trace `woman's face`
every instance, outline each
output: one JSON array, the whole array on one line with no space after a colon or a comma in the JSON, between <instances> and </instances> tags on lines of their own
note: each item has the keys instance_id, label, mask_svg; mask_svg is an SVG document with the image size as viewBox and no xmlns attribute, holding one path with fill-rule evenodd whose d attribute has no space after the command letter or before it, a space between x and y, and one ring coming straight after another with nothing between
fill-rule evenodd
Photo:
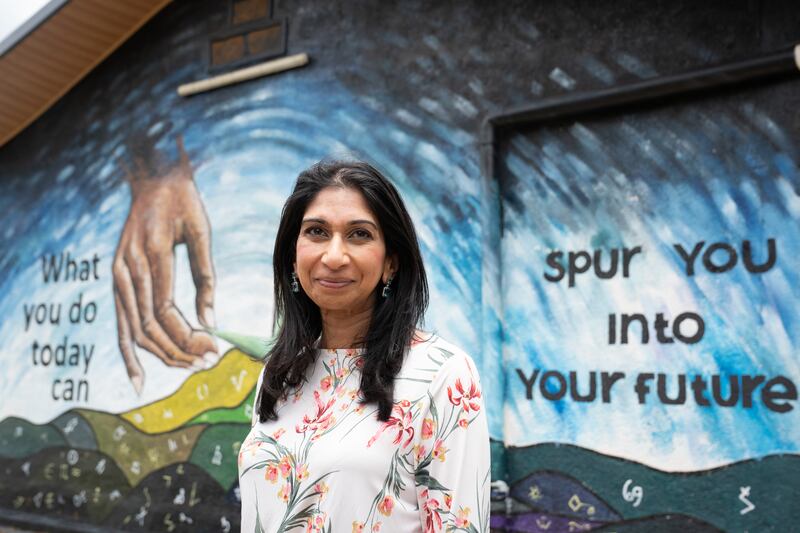
<instances>
[{"instance_id":1,"label":"woman's face","mask_svg":"<svg viewBox=\"0 0 800 533\"><path fill-rule=\"evenodd\" d=\"M358 190L345 187L328 187L321 190L306 209L297 241L295 270L303 290L322 311L342 311L353 314L370 310L374 306L375 288L381 280L384 284L394 272L391 259L387 256L384 238L377 219L369 208L364 197Z\"/></svg>"}]
</instances>

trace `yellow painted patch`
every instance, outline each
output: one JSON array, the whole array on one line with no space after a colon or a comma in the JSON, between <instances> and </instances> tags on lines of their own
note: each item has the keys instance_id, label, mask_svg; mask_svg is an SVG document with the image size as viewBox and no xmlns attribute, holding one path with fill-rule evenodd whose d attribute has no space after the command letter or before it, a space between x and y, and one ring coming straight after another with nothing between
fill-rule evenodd
<instances>
[{"instance_id":1,"label":"yellow painted patch","mask_svg":"<svg viewBox=\"0 0 800 533\"><path fill-rule=\"evenodd\" d=\"M188 378L175 393L165 398L119 415L141 431L148 433L160 433L174 430L200 414L211 409L235 407L245 399L253 388L263 367L263 363L255 361L237 349L230 349L221 359L215 367L197 372Z\"/></svg>"}]
</instances>

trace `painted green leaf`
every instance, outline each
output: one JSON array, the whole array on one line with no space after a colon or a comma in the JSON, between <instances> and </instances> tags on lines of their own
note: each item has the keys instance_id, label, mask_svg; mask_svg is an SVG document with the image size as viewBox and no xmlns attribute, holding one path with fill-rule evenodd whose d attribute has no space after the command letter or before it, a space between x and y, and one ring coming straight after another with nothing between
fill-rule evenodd
<instances>
[{"instance_id":1,"label":"painted green leaf","mask_svg":"<svg viewBox=\"0 0 800 533\"><path fill-rule=\"evenodd\" d=\"M211 334L230 343L243 352L248 355L255 358L263 359L273 344L273 339L268 339L256 336L246 335L228 331L224 331L211 328L204 328Z\"/></svg>"}]
</instances>

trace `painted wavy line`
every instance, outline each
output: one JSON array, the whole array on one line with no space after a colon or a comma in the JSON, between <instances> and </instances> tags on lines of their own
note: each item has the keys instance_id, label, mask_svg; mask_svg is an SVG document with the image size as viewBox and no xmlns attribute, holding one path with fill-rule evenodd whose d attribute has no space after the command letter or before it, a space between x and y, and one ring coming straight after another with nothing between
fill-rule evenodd
<instances>
[{"instance_id":1,"label":"painted wavy line","mask_svg":"<svg viewBox=\"0 0 800 533\"><path fill-rule=\"evenodd\" d=\"M223 423L244 423L249 425L251 420L252 408L256 393L255 385L247 397L238 405L232 408L218 408L203 412L192 419L185 425L206 424L211 425Z\"/></svg>"},{"instance_id":2,"label":"painted wavy line","mask_svg":"<svg viewBox=\"0 0 800 533\"><path fill-rule=\"evenodd\" d=\"M142 431L149 433L159 433L173 430L182 426L200 414L212 409L223 408L230 408L240 405L256 384L263 363L255 361L237 349L230 349L221 359L215 367L195 373L186 380L176 392L164 398L121 414L121 417Z\"/></svg>"}]
</instances>

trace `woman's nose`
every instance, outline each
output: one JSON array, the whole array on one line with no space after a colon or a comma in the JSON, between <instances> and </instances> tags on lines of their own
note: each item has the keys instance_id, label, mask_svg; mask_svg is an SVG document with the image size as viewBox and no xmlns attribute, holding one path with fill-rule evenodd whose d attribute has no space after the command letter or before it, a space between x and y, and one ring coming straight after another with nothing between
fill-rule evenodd
<instances>
[{"instance_id":1,"label":"woman's nose","mask_svg":"<svg viewBox=\"0 0 800 533\"><path fill-rule=\"evenodd\" d=\"M340 236L335 235L328 243L328 245L322 257L322 263L329 268L333 270L341 268L349 263L349 257L347 253L346 244Z\"/></svg>"}]
</instances>

